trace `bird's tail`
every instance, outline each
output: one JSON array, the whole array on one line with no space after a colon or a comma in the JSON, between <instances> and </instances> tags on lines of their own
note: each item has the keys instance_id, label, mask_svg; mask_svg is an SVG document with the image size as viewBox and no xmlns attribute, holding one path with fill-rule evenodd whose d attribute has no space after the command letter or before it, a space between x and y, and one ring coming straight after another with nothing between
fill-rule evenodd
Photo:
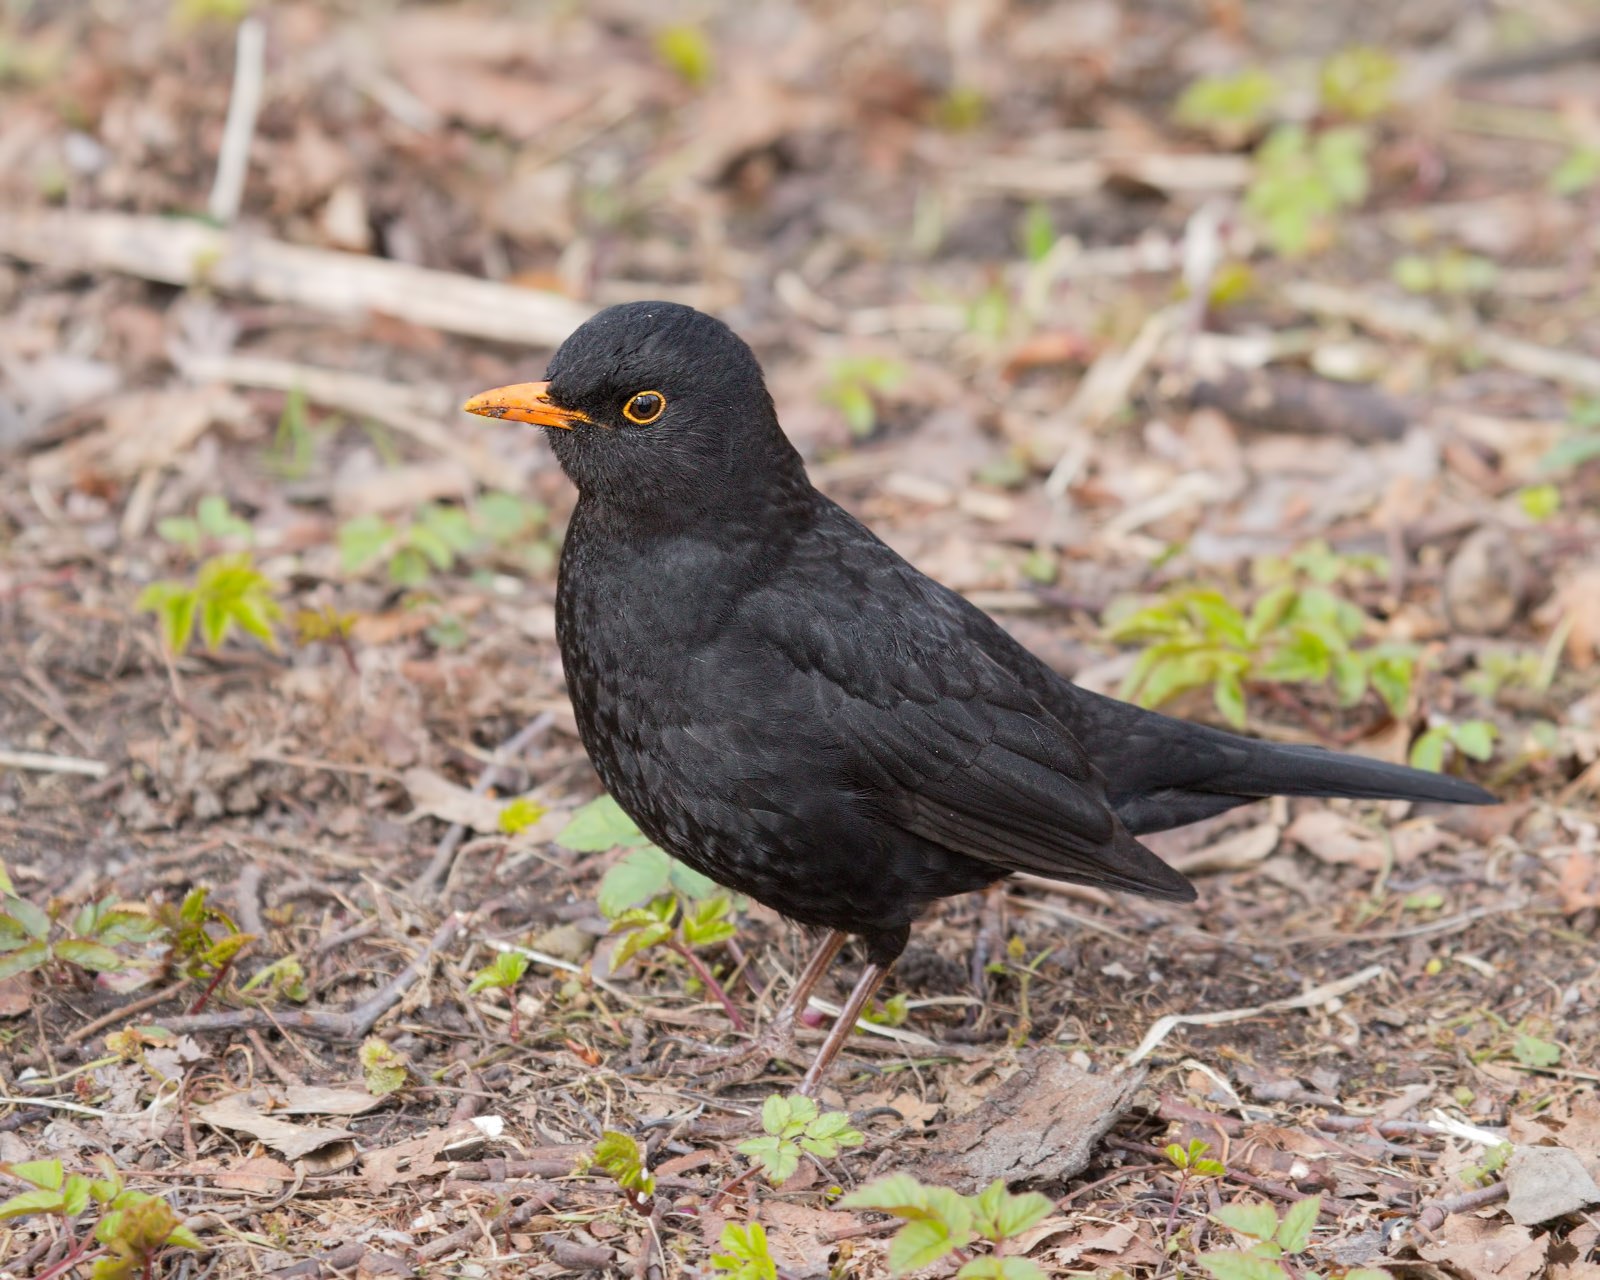
<instances>
[{"instance_id":1,"label":"bird's tail","mask_svg":"<svg viewBox=\"0 0 1600 1280\"><path fill-rule=\"evenodd\" d=\"M1252 800L1276 795L1410 800L1462 804L1492 804L1497 800L1489 791L1463 779L1313 746L1274 743L1174 719L1096 695L1084 708L1094 723L1095 740L1120 741L1123 746L1116 768L1107 770L1114 808L1132 833L1143 834L1190 823Z\"/></svg>"}]
</instances>

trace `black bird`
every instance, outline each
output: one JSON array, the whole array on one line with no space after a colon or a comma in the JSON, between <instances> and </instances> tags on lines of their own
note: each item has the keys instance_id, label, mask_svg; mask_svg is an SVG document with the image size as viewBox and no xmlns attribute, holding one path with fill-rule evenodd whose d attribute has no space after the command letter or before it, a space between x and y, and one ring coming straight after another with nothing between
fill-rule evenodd
<instances>
[{"instance_id":1,"label":"black bird","mask_svg":"<svg viewBox=\"0 0 1600 1280\"><path fill-rule=\"evenodd\" d=\"M1315 748L1274 744L1167 717L1075 687L964 598L919 572L813 485L779 422L755 355L724 323L684 305L650 302L611 306L584 324L555 352L545 380L477 395L468 412L541 425L579 496L560 559L556 631L582 742L607 789L652 841L716 881L828 934L758 1051L776 1048L848 934L863 938L869 962L801 1086L812 1092L929 903L1021 872L1172 900L1194 900L1195 888L1135 839L1274 794L1492 803L1493 796L1467 781Z\"/></svg>"}]
</instances>

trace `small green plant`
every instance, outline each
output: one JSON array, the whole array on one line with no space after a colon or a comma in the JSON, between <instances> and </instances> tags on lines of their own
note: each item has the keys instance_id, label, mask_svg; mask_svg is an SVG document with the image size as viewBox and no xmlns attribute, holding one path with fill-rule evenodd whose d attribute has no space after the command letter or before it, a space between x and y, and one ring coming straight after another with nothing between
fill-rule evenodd
<instances>
[{"instance_id":1,"label":"small green plant","mask_svg":"<svg viewBox=\"0 0 1600 1280\"><path fill-rule=\"evenodd\" d=\"M203 1249L202 1242L186 1227L163 1198L127 1189L109 1156L93 1157L102 1174L97 1178L67 1173L59 1160L40 1160L0 1165L1 1172L31 1188L0 1203L0 1221L42 1214L61 1218L72 1241L68 1254L57 1262L51 1274L63 1275L89 1262L91 1280L131 1280L152 1275L158 1254L169 1248ZM76 1237L77 1222L94 1205L101 1209L90 1238ZM90 1251L90 1240L101 1247Z\"/></svg>"},{"instance_id":2,"label":"small green plant","mask_svg":"<svg viewBox=\"0 0 1600 1280\"><path fill-rule=\"evenodd\" d=\"M715 1274L734 1280L777 1280L777 1266L770 1254L764 1229L759 1223L742 1224L730 1222L724 1225L719 1242L724 1253L712 1255L710 1261Z\"/></svg>"},{"instance_id":3,"label":"small green plant","mask_svg":"<svg viewBox=\"0 0 1600 1280\"><path fill-rule=\"evenodd\" d=\"M146 915L120 908L111 897L82 907L63 919L15 894L0 894L0 980L25 972L42 971L61 977L80 974L121 975L133 968L137 980L130 986L127 982L109 984L127 991L148 982L148 975L117 949L145 944L161 934L160 925Z\"/></svg>"},{"instance_id":4,"label":"small green plant","mask_svg":"<svg viewBox=\"0 0 1600 1280\"><path fill-rule=\"evenodd\" d=\"M216 495L209 495L198 501L194 517L170 517L159 520L156 527L160 537L198 556L207 544L225 546L230 543L248 547L254 543L254 530L250 523L233 512L226 498Z\"/></svg>"},{"instance_id":5,"label":"small green plant","mask_svg":"<svg viewBox=\"0 0 1600 1280\"><path fill-rule=\"evenodd\" d=\"M865 1137L851 1125L849 1115L843 1112L822 1112L811 1098L800 1095L788 1097L774 1093L766 1098L762 1111L763 1135L743 1141L736 1149L753 1161L774 1187L780 1186L796 1172L803 1152L824 1159L834 1159L842 1149L862 1145Z\"/></svg>"},{"instance_id":6,"label":"small green plant","mask_svg":"<svg viewBox=\"0 0 1600 1280\"><path fill-rule=\"evenodd\" d=\"M1255 152L1256 173L1245 195L1245 208L1258 222L1270 246L1282 256L1295 258L1319 246L1329 238L1335 215L1364 202L1371 184L1367 155L1370 138L1365 130L1356 126L1340 126L1313 133L1299 124L1284 124L1273 130Z\"/></svg>"},{"instance_id":7,"label":"small green plant","mask_svg":"<svg viewBox=\"0 0 1600 1280\"><path fill-rule=\"evenodd\" d=\"M409 1065L404 1055L379 1036L369 1036L358 1050L358 1059L362 1068L366 1089L375 1097L383 1097L396 1092L405 1087L409 1077Z\"/></svg>"},{"instance_id":8,"label":"small green plant","mask_svg":"<svg viewBox=\"0 0 1600 1280\"><path fill-rule=\"evenodd\" d=\"M1430 256L1414 254L1402 256L1394 262L1391 273L1396 284L1411 293L1463 296L1483 293L1493 289L1498 280L1498 269L1493 261L1485 257L1456 250L1447 250Z\"/></svg>"},{"instance_id":9,"label":"small green plant","mask_svg":"<svg viewBox=\"0 0 1600 1280\"><path fill-rule=\"evenodd\" d=\"M263 967L238 988L241 996L258 990L271 1000L285 1000L295 1004L304 1003L310 996L306 986L304 966L297 957L289 954Z\"/></svg>"},{"instance_id":10,"label":"small green plant","mask_svg":"<svg viewBox=\"0 0 1600 1280\"><path fill-rule=\"evenodd\" d=\"M956 1280L1044 1280L1045 1272L1028 1258L1006 1254L1005 1247L1048 1215L1053 1202L1036 1192L1012 1195L998 1178L977 1196L964 1196L948 1188L924 1185L909 1174L895 1174L863 1186L839 1201L839 1208L878 1211L905 1220L891 1241L888 1258L891 1274L898 1276L932 1265L953 1255L961 1261ZM988 1245L988 1251L975 1256L971 1247L981 1241Z\"/></svg>"},{"instance_id":11,"label":"small green plant","mask_svg":"<svg viewBox=\"0 0 1600 1280\"><path fill-rule=\"evenodd\" d=\"M380 564L386 566L387 576L397 586L414 589L425 584L434 572L450 572L461 559L491 547L535 546L529 540L549 516L542 504L525 500L513 494L497 491L483 494L470 510L442 503L424 504L406 524L397 524L375 514L357 516L341 525L337 537L343 571L355 575L365 574Z\"/></svg>"},{"instance_id":12,"label":"small green plant","mask_svg":"<svg viewBox=\"0 0 1600 1280\"><path fill-rule=\"evenodd\" d=\"M1318 86L1322 109L1328 114L1350 120L1369 120L1384 114L1393 104L1393 90L1400 69L1396 60L1384 50L1369 46L1351 46L1330 56L1319 69Z\"/></svg>"},{"instance_id":13,"label":"small green plant","mask_svg":"<svg viewBox=\"0 0 1600 1280\"><path fill-rule=\"evenodd\" d=\"M1053 218L1047 205L1037 200L1029 203L1019 221L1017 236L1019 247L1029 262L1039 262L1047 256L1055 245L1058 238Z\"/></svg>"},{"instance_id":14,"label":"small green plant","mask_svg":"<svg viewBox=\"0 0 1600 1280\"><path fill-rule=\"evenodd\" d=\"M1208 1251L1198 1255L1197 1261L1216 1280L1322 1280L1321 1274L1297 1265L1292 1271L1280 1260L1307 1250L1321 1207L1320 1195L1293 1203L1281 1216L1271 1204L1239 1202L1224 1205L1210 1218L1235 1234L1242 1247L1231 1250ZM1342 1280L1391 1280L1389 1273L1380 1269L1360 1267L1341 1272Z\"/></svg>"},{"instance_id":15,"label":"small green plant","mask_svg":"<svg viewBox=\"0 0 1600 1280\"><path fill-rule=\"evenodd\" d=\"M258 638L272 650L278 648L273 623L283 616L271 582L255 567L249 552L214 556L201 565L192 584L176 580L161 580L146 587L135 604L138 610L157 614L168 649L175 654L185 653L198 621L202 642L214 652L235 628Z\"/></svg>"},{"instance_id":16,"label":"small green plant","mask_svg":"<svg viewBox=\"0 0 1600 1280\"><path fill-rule=\"evenodd\" d=\"M510 1008L509 1039L514 1042L520 1039L519 1011L514 989L526 974L530 958L519 952L505 951L498 953L493 961L475 974L468 986L469 996L484 990L502 990L507 992Z\"/></svg>"},{"instance_id":17,"label":"small green plant","mask_svg":"<svg viewBox=\"0 0 1600 1280\"><path fill-rule=\"evenodd\" d=\"M702 29L688 24L679 24L666 27L657 32L654 41L656 54L665 65L687 85L697 89L705 86L713 75L714 61L711 45Z\"/></svg>"},{"instance_id":18,"label":"small green plant","mask_svg":"<svg viewBox=\"0 0 1600 1280\"><path fill-rule=\"evenodd\" d=\"M1572 406L1569 416L1573 430L1552 448L1540 461L1540 469L1547 473L1558 474L1568 472L1600 458L1600 397L1580 399Z\"/></svg>"},{"instance_id":19,"label":"small green plant","mask_svg":"<svg viewBox=\"0 0 1600 1280\"><path fill-rule=\"evenodd\" d=\"M524 796L512 800L501 809L499 816L499 827L504 834L512 836L518 835L532 827L548 812L548 808Z\"/></svg>"},{"instance_id":20,"label":"small green plant","mask_svg":"<svg viewBox=\"0 0 1600 1280\"><path fill-rule=\"evenodd\" d=\"M655 1179L646 1166L644 1153L635 1139L621 1132L606 1130L596 1144L593 1153L593 1165L615 1180L635 1210L646 1214L650 1213L655 1184Z\"/></svg>"},{"instance_id":21,"label":"small green plant","mask_svg":"<svg viewBox=\"0 0 1600 1280\"><path fill-rule=\"evenodd\" d=\"M624 847L628 851L603 875L597 896L599 910L611 923L612 932L627 934L612 956L614 966L654 948L663 947L689 965L702 985L721 1004L736 1028L745 1029L743 1016L697 951L726 941L736 935L733 900L710 879L674 859L649 841L610 796L603 796L580 808L554 840L560 846L580 853Z\"/></svg>"},{"instance_id":22,"label":"small green plant","mask_svg":"<svg viewBox=\"0 0 1600 1280\"><path fill-rule=\"evenodd\" d=\"M1510 1142L1501 1142L1485 1149L1478 1162L1463 1169L1459 1175L1461 1181L1468 1188L1485 1187L1494 1181L1502 1172L1514 1149Z\"/></svg>"},{"instance_id":23,"label":"small green plant","mask_svg":"<svg viewBox=\"0 0 1600 1280\"><path fill-rule=\"evenodd\" d=\"M1478 762L1487 762L1493 755L1498 729L1492 722L1480 719L1460 722L1444 720L1434 724L1417 737L1410 750L1409 761L1412 767L1438 772L1444 768L1447 751L1452 750Z\"/></svg>"},{"instance_id":24,"label":"small green plant","mask_svg":"<svg viewBox=\"0 0 1600 1280\"><path fill-rule=\"evenodd\" d=\"M170 949L167 962L190 980L206 982L206 987L190 1009L190 1013L198 1013L227 976L238 956L256 940L255 935L242 932L231 917L208 901L208 889L201 885L189 891L180 904L161 903L155 914Z\"/></svg>"},{"instance_id":25,"label":"small green plant","mask_svg":"<svg viewBox=\"0 0 1600 1280\"><path fill-rule=\"evenodd\" d=\"M1174 119L1183 125L1204 130L1223 145L1237 145L1256 133L1273 115L1281 93L1281 86L1271 74L1259 68L1248 68L1233 74L1205 77L1192 83L1180 97L1174 109Z\"/></svg>"},{"instance_id":26,"label":"small green plant","mask_svg":"<svg viewBox=\"0 0 1600 1280\"><path fill-rule=\"evenodd\" d=\"M866 437L874 431L878 423L881 400L899 387L905 379L906 369L898 362L885 356L868 356L840 358L830 365L827 382L821 393L822 401L840 410L855 437Z\"/></svg>"},{"instance_id":27,"label":"small green plant","mask_svg":"<svg viewBox=\"0 0 1600 1280\"><path fill-rule=\"evenodd\" d=\"M1413 645L1366 642L1377 629L1377 621L1331 588L1352 575L1382 571L1382 558L1338 556L1316 542L1286 558L1262 557L1252 568L1253 581L1264 589L1247 613L1216 588L1179 587L1144 605L1118 601L1108 613L1108 638L1117 642L1142 641L1146 644L1121 688L1122 696L1154 708L1185 690L1210 686L1217 709L1236 728L1246 725L1246 686L1251 683L1332 684L1340 707L1353 707L1372 689L1397 719L1406 714L1418 656Z\"/></svg>"},{"instance_id":28,"label":"small green plant","mask_svg":"<svg viewBox=\"0 0 1600 1280\"><path fill-rule=\"evenodd\" d=\"M1571 150L1549 177L1549 187L1553 194L1563 196L1573 196L1587 193L1600 184L1600 148L1580 145Z\"/></svg>"}]
</instances>

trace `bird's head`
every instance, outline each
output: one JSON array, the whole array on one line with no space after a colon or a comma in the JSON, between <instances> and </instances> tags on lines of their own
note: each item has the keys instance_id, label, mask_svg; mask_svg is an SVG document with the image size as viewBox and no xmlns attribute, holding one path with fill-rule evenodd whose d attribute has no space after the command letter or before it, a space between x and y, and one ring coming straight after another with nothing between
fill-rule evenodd
<instances>
[{"instance_id":1,"label":"bird's head","mask_svg":"<svg viewBox=\"0 0 1600 1280\"><path fill-rule=\"evenodd\" d=\"M712 510L742 498L785 489L796 476L804 483L801 461L781 431L759 364L750 348L724 323L690 307L670 302L641 302L609 306L575 330L555 353L543 381L511 385L477 395L463 406L470 413L543 426L562 466L581 492L621 506Z\"/></svg>"}]
</instances>

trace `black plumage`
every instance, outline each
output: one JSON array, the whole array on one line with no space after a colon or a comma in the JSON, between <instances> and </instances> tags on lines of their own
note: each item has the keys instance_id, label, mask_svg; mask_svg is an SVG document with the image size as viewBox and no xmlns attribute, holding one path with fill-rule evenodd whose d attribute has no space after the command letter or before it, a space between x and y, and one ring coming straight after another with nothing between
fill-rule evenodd
<instances>
[{"instance_id":1,"label":"black plumage","mask_svg":"<svg viewBox=\"0 0 1600 1280\"><path fill-rule=\"evenodd\" d=\"M675 303L639 303L607 308L572 335L550 362L547 381L489 392L468 404L474 412L541 423L580 495L561 555L556 629L582 740L606 787L649 837L694 868L800 922L860 936L878 974L904 949L911 921L934 899L983 887L1014 871L1181 901L1195 897L1193 886L1135 839L1269 795L1361 796L1483 804L1492 797L1466 781L1313 748L1272 744L1173 719L1079 689L1043 664L977 607L918 571L808 481L801 459L782 432L755 356L722 322Z\"/></svg>"}]
</instances>

